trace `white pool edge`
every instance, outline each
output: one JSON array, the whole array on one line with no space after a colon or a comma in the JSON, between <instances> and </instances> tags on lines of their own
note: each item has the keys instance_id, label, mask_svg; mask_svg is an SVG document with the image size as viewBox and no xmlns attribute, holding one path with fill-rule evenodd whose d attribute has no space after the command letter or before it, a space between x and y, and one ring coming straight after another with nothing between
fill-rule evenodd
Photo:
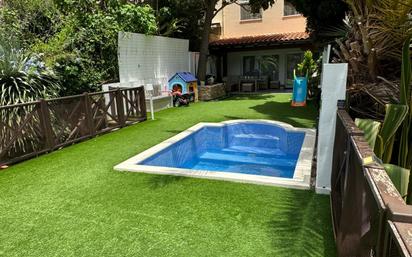
<instances>
[{"instance_id":1,"label":"white pool edge","mask_svg":"<svg viewBox=\"0 0 412 257\"><path fill-rule=\"evenodd\" d=\"M170 175L191 177L230 181L244 183L250 183L263 185L276 186L300 189L310 189L310 181L316 134L316 129L298 128L294 127L286 123L277 121L258 119L240 119L238 120L231 120L218 123L199 123L180 133L142 152L115 166L114 169L118 171L123 171L144 173L166 175ZM283 128L287 131L304 132L305 136L295 169L293 178L285 178L266 176L245 174L228 172L221 172L198 170L176 168L144 165L140 165L136 164L146 159L173 144L177 142L206 126L222 127L228 124L234 124L237 123L256 123L271 124L279 126Z\"/></svg>"}]
</instances>

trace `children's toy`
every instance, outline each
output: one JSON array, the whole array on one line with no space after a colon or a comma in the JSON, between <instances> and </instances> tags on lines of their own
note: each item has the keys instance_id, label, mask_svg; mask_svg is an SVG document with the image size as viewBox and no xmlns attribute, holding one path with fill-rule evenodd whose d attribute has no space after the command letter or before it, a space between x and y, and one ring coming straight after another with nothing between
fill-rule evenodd
<instances>
[{"instance_id":1,"label":"children's toy","mask_svg":"<svg viewBox=\"0 0 412 257\"><path fill-rule=\"evenodd\" d=\"M175 84L172 89L171 94L173 97L173 106L176 107L185 106L189 106L190 100L190 95L188 94L182 94L182 89L180 85Z\"/></svg>"},{"instance_id":2,"label":"children's toy","mask_svg":"<svg viewBox=\"0 0 412 257\"><path fill-rule=\"evenodd\" d=\"M293 91L292 101L291 105L294 107L299 107L306 106L307 87L307 83L308 81L307 77L298 77L294 74Z\"/></svg>"},{"instance_id":3,"label":"children's toy","mask_svg":"<svg viewBox=\"0 0 412 257\"><path fill-rule=\"evenodd\" d=\"M190 102L191 101L198 101L198 96L197 79L192 73L188 72L179 72L170 78L168 83L169 87L169 91L174 92L179 91L184 98L189 97Z\"/></svg>"}]
</instances>

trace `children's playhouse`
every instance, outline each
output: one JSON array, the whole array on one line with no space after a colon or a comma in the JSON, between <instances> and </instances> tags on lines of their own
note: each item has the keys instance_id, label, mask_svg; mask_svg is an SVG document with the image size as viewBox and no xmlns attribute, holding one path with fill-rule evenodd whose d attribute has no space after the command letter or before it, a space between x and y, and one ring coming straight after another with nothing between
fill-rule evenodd
<instances>
[{"instance_id":1,"label":"children's playhouse","mask_svg":"<svg viewBox=\"0 0 412 257\"><path fill-rule=\"evenodd\" d=\"M169 91L179 91L183 94L194 94L194 101L198 101L198 96L197 79L192 73L188 72L178 72L170 78L168 83L169 89Z\"/></svg>"}]
</instances>

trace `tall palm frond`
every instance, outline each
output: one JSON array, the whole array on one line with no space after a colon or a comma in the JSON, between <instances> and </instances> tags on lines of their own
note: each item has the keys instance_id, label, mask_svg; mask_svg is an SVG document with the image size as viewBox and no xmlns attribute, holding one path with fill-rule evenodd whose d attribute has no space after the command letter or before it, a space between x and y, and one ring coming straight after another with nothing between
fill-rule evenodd
<instances>
[{"instance_id":1,"label":"tall palm frond","mask_svg":"<svg viewBox=\"0 0 412 257\"><path fill-rule=\"evenodd\" d=\"M393 81L398 81L402 57L401 49L405 40L412 35L412 0L346 0L350 10L347 16L347 28L339 28L342 36L337 38L337 46L333 49L336 56L334 60L337 62L347 62L349 65L349 93L351 104L351 108L362 117L381 119L384 115L385 111L385 106L383 103L387 104L389 99L393 104L399 102L399 96L394 97L393 92L399 92L399 83L393 83Z\"/></svg>"},{"instance_id":2,"label":"tall palm frond","mask_svg":"<svg viewBox=\"0 0 412 257\"><path fill-rule=\"evenodd\" d=\"M382 72L382 66L388 61L395 61L398 68L401 61L401 51L403 43L406 39L412 35L412 21L411 17L412 9L412 0L370 0L366 1L358 0L345 0L350 7L350 11L347 23L350 29L344 39L339 39L338 44L341 61L348 62L350 66L352 79L358 82L365 80L369 80L376 81L378 76L386 76Z\"/></svg>"}]
</instances>

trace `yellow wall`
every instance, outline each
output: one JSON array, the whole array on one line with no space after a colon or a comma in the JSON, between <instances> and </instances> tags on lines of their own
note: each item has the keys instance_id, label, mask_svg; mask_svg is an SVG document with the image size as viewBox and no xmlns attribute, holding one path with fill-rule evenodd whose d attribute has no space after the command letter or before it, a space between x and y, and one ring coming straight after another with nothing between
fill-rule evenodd
<instances>
[{"instance_id":1,"label":"yellow wall","mask_svg":"<svg viewBox=\"0 0 412 257\"><path fill-rule=\"evenodd\" d=\"M236 4L233 4L226 7L220 12L218 13L213 22L221 24L222 30L220 38L228 38L246 36L269 34L285 33L290 32L304 32L306 28L306 20L302 15L288 16L283 16L284 0L277 0L273 7L265 11L262 11L262 19L260 20L240 21L240 6Z\"/></svg>"}]
</instances>

